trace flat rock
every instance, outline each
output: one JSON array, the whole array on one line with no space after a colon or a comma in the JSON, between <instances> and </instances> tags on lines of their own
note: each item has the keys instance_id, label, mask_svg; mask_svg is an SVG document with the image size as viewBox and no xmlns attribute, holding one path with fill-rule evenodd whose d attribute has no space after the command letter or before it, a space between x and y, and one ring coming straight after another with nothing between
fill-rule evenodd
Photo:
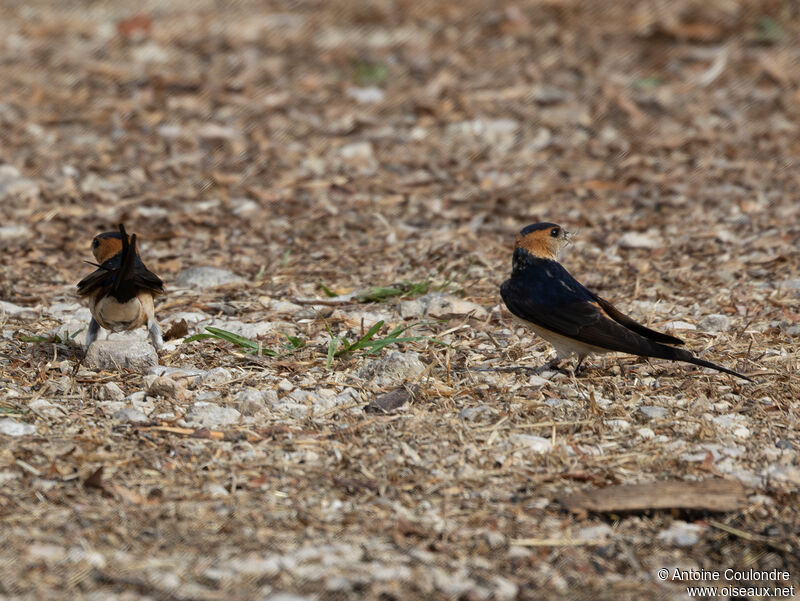
<instances>
[{"instance_id":1,"label":"flat rock","mask_svg":"<svg viewBox=\"0 0 800 601\"><path fill-rule=\"evenodd\" d=\"M426 368L419 359L418 353L410 351L406 352L392 351L387 355L369 362L360 369L358 373L359 377L370 382L373 386L382 388L392 386L399 386L420 376Z\"/></svg>"},{"instance_id":2,"label":"flat rock","mask_svg":"<svg viewBox=\"0 0 800 601\"><path fill-rule=\"evenodd\" d=\"M210 266L197 266L186 269L175 278L175 285L180 287L191 288L209 288L229 284L240 283L244 283L244 279L240 276L228 270Z\"/></svg>"},{"instance_id":3,"label":"flat rock","mask_svg":"<svg viewBox=\"0 0 800 601\"><path fill-rule=\"evenodd\" d=\"M143 373L158 364L158 356L153 346L146 340L98 340L92 343L87 352L84 361L86 367L98 369L116 369L121 368Z\"/></svg>"},{"instance_id":4,"label":"flat rock","mask_svg":"<svg viewBox=\"0 0 800 601\"><path fill-rule=\"evenodd\" d=\"M18 436L31 435L36 433L36 427L31 424L25 424L9 418L0 419L0 434L8 436Z\"/></svg>"},{"instance_id":5,"label":"flat rock","mask_svg":"<svg viewBox=\"0 0 800 601\"><path fill-rule=\"evenodd\" d=\"M241 413L236 409L229 407L223 407L213 403L204 401L197 401L189 405L185 418L186 422L203 427L210 428L238 423L241 417Z\"/></svg>"}]
</instances>

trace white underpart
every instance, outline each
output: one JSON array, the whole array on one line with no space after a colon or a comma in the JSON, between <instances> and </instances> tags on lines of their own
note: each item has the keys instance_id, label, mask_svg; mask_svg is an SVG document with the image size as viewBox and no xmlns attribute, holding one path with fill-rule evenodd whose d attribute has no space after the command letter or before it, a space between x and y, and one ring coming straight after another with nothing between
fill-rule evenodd
<instances>
[{"instance_id":1,"label":"white underpart","mask_svg":"<svg viewBox=\"0 0 800 601\"><path fill-rule=\"evenodd\" d=\"M539 336L552 345L556 351L558 360L564 359L573 354L578 355L579 358L583 358L591 354L604 354L613 351L581 342L554 332L531 323L515 316L515 321L519 324L533 331Z\"/></svg>"},{"instance_id":2,"label":"white underpart","mask_svg":"<svg viewBox=\"0 0 800 601\"><path fill-rule=\"evenodd\" d=\"M119 302L111 296L106 296L99 300L95 307L95 313L101 325L105 328L113 332L123 331L131 328L131 324L141 319L142 313L142 307L139 299L135 297L124 303Z\"/></svg>"}]
</instances>

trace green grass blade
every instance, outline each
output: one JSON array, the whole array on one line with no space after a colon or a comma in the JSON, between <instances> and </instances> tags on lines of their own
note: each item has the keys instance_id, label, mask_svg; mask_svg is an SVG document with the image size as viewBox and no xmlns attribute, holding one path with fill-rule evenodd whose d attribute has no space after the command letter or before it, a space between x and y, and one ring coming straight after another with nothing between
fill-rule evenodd
<instances>
[{"instance_id":1,"label":"green grass blade","mask_svg":"<svg viewBox=\"0 0 800 601\"><path fill-rule=\"evenodd\" d=\"M328 344L326 364L326 370L330 370L333 360L336 355L336 352L339 345L339 337L331 336Z\"/></svg>"},{"instance_id":2,"label":"green grass blade","mask_svg":"<svg viewBox=\"0 0 800 601\"><path fill-rule=\"evenodd\" d=\"M204 329L218 338L232 343L238 346L251 349L258 349L258 343L250 339L228 331L213 327L207 327Z\"/></svg>"},{"instance_id":3,"label":"green grass blade","mask_svg":"<svg viewBox=\"0 0 800 601\"><path fill-rule=\"evenodd\" d=\"M322 288L323 292L327 297L332 298L337 296L337 294L333 292L330 288L325 285L324 283L320 282L320 287Z\"/></svg>"},{"instance_id":4,"label":"green grass blade","mask_svg":"<svg viewBox=\"0 0 800 601\"><path fill-rule=\"evenodd\" d=\"M412 336L414 337L386 338L370 341L364 344L364 348L366 349L364 354L369 355L377 353L388 345L406 342L413 342L426 339L428 337L418 336Z\"/></svg>"},{"instance_id":5,"label":"green grass blade","mask_svg":"<svg viewBox=\"0 0 800 601\"><path fill-rule=\"evenodd\" d=\"M359 302L378 302L397 296L403 295L403 290L393 287L389 287L375 286L359 291L356 295L355 299Z\"/></svg>"},{"instance_id":6,"label":"green grass blade","mask_svg":"<svg viewBox=\"0 0 800 601\"><path fill-rule=\"evenodd\" d=\"M286 338L287 338L288 344L283 345L287 348L291 350L297 350L305 346L305 341L304 341L298 337L283 333Z\"/></svg>"},{"instance_id":7,"label":"green grass blade","mask_svg":"<svg viewBox=\"0 0 800 601\"><path fill-rule=\"evenodd\" d=\"M44 336L38 335L36 336L21 336L20 339L25 342L34 343L50 342L54 338L51 336Z\"/></svg>"},{"instance_id":8,"label":"green grass blade","mask_svg":"<svg viewBox=\"0 0 800 601\"><path fill-rule=\"evenodd\" d=\"M258 342L228 331L213 327L204 327L208 333L202 333L191 336L184 339L182 343L186 343L209 338L213 338L229 342L241 348L245 349L245 352L251 354L258 354L259 345ZM277 356L277 351L262 347L260 354L273 357Z\"/></svg>"},{"instance_id":9,"label":"green grass blade","mask_svg":"<svg viewBox=\"0 0 800 601\"><path fill-rule=\"evenodd\" d=\"M351 345L350 344L345 352L352 352L360 349L367 345L377 333L384 325L384 321L380 320L373 325L363 336Z\"/></svg>"}]
</instances>

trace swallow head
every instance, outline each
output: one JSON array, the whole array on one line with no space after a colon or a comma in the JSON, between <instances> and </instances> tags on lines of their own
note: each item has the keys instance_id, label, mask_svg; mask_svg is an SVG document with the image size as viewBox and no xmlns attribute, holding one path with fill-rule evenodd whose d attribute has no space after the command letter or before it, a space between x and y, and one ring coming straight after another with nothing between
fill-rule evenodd
<instances>
[{"instance_id":1,"label":"swallow head","mask_svg":"<svg viewBox=\"0 0 800 601\"><path fill-rule=\"evenodd\" d=\"M536 257L541 258L555 260L561 248L569 242L569 233L562 227L553 223L538 223L529 225L522 229L517 236L515 247L524 249Z\"/></svg>"},{"instance_id":2,"label":"swallow head","mask_svg":"<svg viewBox=\"0 0 800 601\"><path fill-rule=\"evenodd\" d=\"M122 250L122 237L120 233L112 231L99 234L93 238L91 247L94 256L97 262L101 264L110 259Z\"/></svg>"}]
</instances>

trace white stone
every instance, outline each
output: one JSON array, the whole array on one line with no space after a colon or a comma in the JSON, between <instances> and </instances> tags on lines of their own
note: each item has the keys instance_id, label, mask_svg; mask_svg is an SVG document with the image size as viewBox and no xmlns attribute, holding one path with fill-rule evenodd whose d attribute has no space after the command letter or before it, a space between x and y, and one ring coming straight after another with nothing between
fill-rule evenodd
<instances>
[{"instance_id":1,"label":"white stone","mask_svg":"<svg viewBox=\"0 0 800 601\"><path fill-rule=\"evenodd\" d=\"M510 439L514 444L523 446L537 453L546 453L552 451L552 444L551 440L546 438L535 435L521 434L511 435Z\"/></svg>"},{"instance_id":2,"label":"white stone","mask_svg":"<svg viewBox=\"0 0 800 601\"><path fill-rule=\"evenodd\" d=\"M373 386L382 388L392 386L398 386L409 381L413 381L424 372L425 367L419 359L418 353L411 351L403 353L398 351L393 351L377 359L371 360L360 369L358 373L359 377L370 382Z\"/></svg>"},{"instance_id":3,"label":"white stone","mask_svg":"<svg viewBox=\"0 0 800 601\"><path fill-rule=\"evenodd\" d=\"M611 526L604 523L590 526L582 528L576 532L575 537L576 539L590 541L603 541L611 537L613 532Z\"/></svg>"},{"instance_id":4,"label":"white stone","mask_svg":"<svg viewBox=\"0 0 800 601\"><path fill-rule=\"evenodd\" d=\"M649 440L654 438L656 433L651 429L646 427L642 427L637 430L637 435L641 438L645 440Z\"/></svg>"},{"instance_id":5,"label":"white stone","mask_svg":"<svg viewBox=\"0 0 800 601\"><path fill-rule=\"evenodd\" d=\"M118 411L113 414L113 418L119 421L129 423L145 423L149 421L149 418L141 411L131 407L127 407Z\"/></svg>"},{"instance_id":6,"label":"white stone","mask_svg":"<svg viewBox=\"0 0 800 601\"><path fill-rule=\"evenodd\" d=\"M9 316L28 319L36 317L36 311L27 307L23 307L4 301L0 301L0 316L4 315ZM0 239L3 239L2 230L4 228L0 228Z\"/></svg>"},{"instance_id":7,"label":"white stone","mask_svg":"<svg viewBox=\"0 0 800 601\"><path fill-rule=\"evenodd\" d=\"M670 527L660 532L657 537L659 541L663 541L664 543L682 547L691 546L695 544L699 541L700 536L705 529L704 527L697 524L692 524L677 520L672 523Z\"/></svg>"},{"instance_id":8,"label":"white stone","mask_svg":"<svg viewBox=\"0 0 800 601\"><path fill-rule=\"evenodd\" d=\"M142 373L146 372L150 368L158 364L158 356L154 348L148 340L130 339L132 340L97 340L90 345L84 360L84 366L103 370L128 369Z\"/></svg>"},{"instance_id":9,"label":"white stone","mask_svg":"<svg viewBox=\"0 0 800 601\"><path fill-rule=\"evenodd\" d=\"M730 328L730 320L726 315L720 314L712 314L704 317L699 323L699 329L708 332L727 332Z\"/></svg>"},{"instance_id":10,"label":"white stone","mask_svg":"<svg viewBox=\"0 0 800 601\"><path fill-rule=\"evenodd\" d=\"M792 465L771 465L766 471L766 475L771 483L777 483L790 486L796 489L796 488L800 487L800 467Z\"/></svg>"},{"instance_id":11,"label":"white stone","mask_svg":"<svg viewBox=\"0 0 800 601\"><path fill-rule=\"evenodd\" d=\"M351 87L346 90L346 96L355 100L360 104L370 104L382 101L385 95L384 91L382 89L375 86L370 86L366 87Z\"/></svg>"},{"instance_id":12,"label":"white stone","mask_svg":"<svg viewBox=\"0 0 800 601\"><path fill-rule=\"evenodd\" d=\"M105 400L116 401L121 401L125 398L125 394L123 390L114 382L108 382L103 385L102 389L102 396Z\"/></svg>"},{"instance_id":13,"label":"white stone","mask_svg":"<svg viewBox=\"0 0 800 601\"><path fill-rule=\"evenodd\" d=\"M656 249L663 246L663 242L660 237L650 233L627 232L620 237L619 241L619 245L621 248L632 249Z\"/></svg>"},{"instance_id":14,"label":"white stone","mask_svg":"<svg viewBox=\"0 0 800 601\"><path fill-rule=\"evenodd\" d=\"M653 419L659 419L664 417L669 414L669 410L663 407L657 406L648 406L644 405L639 407L639 412L648 418Z\"/></svg>"},{"instance_id":15,"label":"white stone","mask_svg":"<svg viewBox=\"0 0 800 601\"><path fill-rule=\"evenodd\" d=\"M229 383L233 379L233 375L229 369L221 367L215 367L204 374L202 382L204 386L218 386Z\"/></svg>"},{"instance_id":16,"label":"white stone","mask_svg":"<svg viewBox=\"0 0 800 601\"><path fill-rule=\"evenodd\" d=\"M338 150L339 157L343 163L350 167L360 169L368 172L374 170L378 164L374 154L374 150L372 144L367 141L361 141L343 145Z\"/></svg>"},{"instance_id":17,"label":"white stone","mask_svg":"<svg viewBox=\"0 0 800 601\"><path fill-rule=\"evenodd\" d=\"M240 412L233 408L229 407L222 407L213 403L205 401L197 401L188 406L185 418L186 423L198 425L202 427L211 428L238 423L241 417Z\"/></svg>"},{"instance_id":18,"label":"white stone","mask_svg":"<svg viewBox=\"0 0 800 601\"><path fill-rule=\"evenodd\" d=\"M219 498L226 497L230 495L229 491L223 486L217 483L210 483L205 486L205 492L212 498Z\"/></svg>"},{"instance_id":19,"label":"white stone","mask_svg":"<svg viewBox=\"0 0 800 601\"><path fill-rule=\"evenodd\" d=\"M36 427L31 424L25 424L9 418L0 418L0 434L11 436L21 436L35 434L36 432Z\"/></svg>"},{"instance_id":20,"label":"white stone","mask_svg":"<svg viewBox=\"0 0 800 601\"><path fill-rule=\"evenodd\" d=\"M440 318L469 315L479 319L487 318L488 312L484 308L475 303L461 299L452 295L437 292L424 295L414 300L402 302L400 306L400 314L404 319L425 317Z\"/></svg>"},{"instance_id":21,"label":"white stone","mask_svg":"<svg viewBox=\"0 0 800 601\"><path fill-rule=\"evenodd\" d=\"M65 413L62 408L51 402L45 399L39 398L30 402L28 406L30 410L37 414L52 417L62 416Z\"/></svg>"}]
</instances>

